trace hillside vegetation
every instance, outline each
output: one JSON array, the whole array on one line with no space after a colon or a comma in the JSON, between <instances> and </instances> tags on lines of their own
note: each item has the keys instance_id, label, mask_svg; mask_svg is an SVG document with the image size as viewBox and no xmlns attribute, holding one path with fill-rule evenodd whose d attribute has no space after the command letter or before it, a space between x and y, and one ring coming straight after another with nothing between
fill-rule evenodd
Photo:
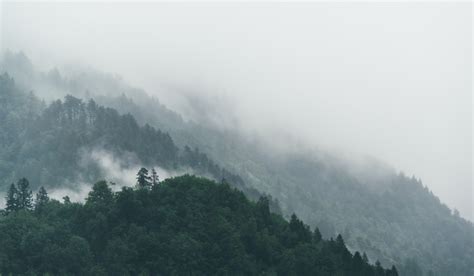
<instances>
[{"instance_id":1,"label":"hillside vegetation","mask_svg":"<svg viewBox=\"0 0 474 276\"><path fill-rule=\"evenodd\" d=\"M398 276L396 267L384 270L379 263L372 265L358 251L353 255L347 249L341 236L330 240L323 240L318 230L313 231L293 214L289 222L269 210L268 199L263 197L256 203L249 201L242 192L233 189L226 183L218 184L203 178L186 175L153 183L139 178L136 189L123 187L120 192L113 192L106 181L98 181L93 187L84 204L71 203L66 197L64 203L49 199L46 190L40 189L34 207L27 179L20 179L17 186L11 185L8 207L0 219L0 273L7 275L42 275L47 273L57 275L351 275Z\"/></svg>"},{"instance_id":2,"label":"hillside vegetation","mask_svg":"<svg viewBox=\"0 0 474 276\"><path fill-rule=\"evenodd\" d=\"M396 263L401 275L474 275L474 226L442 203L419 179L388 169L376 162L361 173L355 173L349 164L323 151L309 150L282 152L273 150L267 141L250 142L235 130L220 129L204 122L184 121L180 115L168 109L155 98L149 97L144 91L128 86L121 80L106 74L90 71L66 75L56 70L46 73L36 72L25 56L11 56L2 65L12 76L2 76L0 80L0 172L1 190L6 191L9 184L24 176L34 180L33 187L74 187L78 180L90 183L106 176L95 166L81 167L81 153L95 147L104 148L120 156L124 153L131 153L137 157L139 163L145 166L160 166L166 169L190 169L192 173L208 176L219 181L224 179L231 185L241 190L254 201L264 194L271 196L271 209L282 213L288 220L293 212L312 227L318 226L325 239L342 234L350 251L365 251L371 261L380 260L385 267ZM66 97L62 100L44 104L36 95ZM26 93L31 88L35 93Z\"/></svg>"}]
</instances>

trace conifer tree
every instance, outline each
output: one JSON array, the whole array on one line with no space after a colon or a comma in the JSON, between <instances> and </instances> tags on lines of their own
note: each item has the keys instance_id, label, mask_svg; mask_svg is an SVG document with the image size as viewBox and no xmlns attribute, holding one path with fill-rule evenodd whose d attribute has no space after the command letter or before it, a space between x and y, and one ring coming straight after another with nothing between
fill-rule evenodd
<instances>
[{"instance_id":1,"label":"conifer tree","mask_svg":"<svg viewBox=\"0 0 474 276\"><path fill-rule=\"evenodd\" d=\"M322 236L319 230L320 229L316 227L313 234L313 238L314 242L318 243L319 242L322 240Z\"/></svg>"},{"instance_id":2,"label":"conifer tree","mask_svg":"<svg viewBox=\"0 0 474 276\"><path fill-rule=\"evenodd\" d=\"M33 208L33 197L32 192L29 188L29 181L25 178L20 178L17 183L18 191L18 197L17 195L18 203L18 209L22 209L29 210Z\"/></svg>"},{"instance_id":3,"label":"conifer tree","mask_svg":"<svg viewBox=\"0 0 474 276\"><path fill-rule=\"evenodd\" d=\"M362 258L364 262L364 263L368 264L369 262L368 256L367 256L365 252L364 252L362 256Z\"/></svg>"},{"instance_id":4,"label":"conifer tree","mask_svg":"<svg viewBox=\"0 0 474 276\"><path fill-rule=\"evenodd\" d=\"M142 167L138 172L137 175L137 188L142 189L149 189L151 186L151 178L148 174L148 170L147 169Z\"/></svg>"},{"instance_id":5,"label":"conifer tree","mask_svg":"<svg viewBox=\"0 0 474 276\"><path fill-rule=\"evenodd\" d=\"M90 191L86 200L86 203L88 204L109 205L113 203L114 197L113 191L111 189L108 185L106 181L102 180L103 181L99 181L94 184L92 190Z\"/></svg>"},{"instance_id":6,"label":"conifer tree","mask_svg":"<svg viewBox=\"0 0 474 276\"><path fill-rule=\"evenodd\" d=\"M337 245L341 248L345 248L345 243L341 235L339 233L337 237L336 236L336 241Z\"/></svg>"},{"instance_id":7,"label":"conifer tree","mask_svg":"<svg viewBox=\"0 0 474 276\"><path fill-rule=\"evenodd\" d=\"M6 207L5 209L7 213L13 212L18 210L18 191L14 183L12 183L8 191L8 193L6 199Z\"/></svg>"},{"instance_id":8,"label":"conifer tree","mask_svg":"<svg viewBox=\"0 0 474 276\"><path fill-rule=\"evenodd\" d=\"M153 186L158 184L159 182L159 177L155 169L156 168L152 168L151 175L151 183Z\"/></svg>"},{"instance_id":9,"label":"conifer tree","mask_svg":"<svg viewBox=\"0 0 474 276\"><path fill-rule=\"evenodd\" d=\"M354 275L362 275L363 270L365 265L363 260L359 252L357 251L356 251L352 259L352 264L351 269L354 273Z\"/></svg>"},{"instance_id":10,"label":"conifer tree","mask_svg":"<svg viewBox=\"0 0 474 276\"><path fill-rule=\"evenodd\" d=\"M66 204L64 205L71 204L71 202L70 197L66 195L67 196L65 196L61 199L63 199L63 203Z\"/></svg>"},{"instance_id":11,"label":"conifer tree","mask_svg":"<svg viewBox=\"0 0 474 276\"><path fill-rule=\"evenodd\" d=\"M38 209L45 205L45 204L49 202L49 197L47 192L45 188L42 185L39 190L36 196L35 208Z\"/></svg>"},{"instance_id":12,"label":"conifer tree","mask_svg":"<svg viewBox=\"0 0 474 276\"><path fill-rule=\"evenodd\" d=\"M266 222L269 221L270 217L269 201L267 197L265 196L261 196L257 202L257 210L261 219Z\"/></svg>"}]
</instances>

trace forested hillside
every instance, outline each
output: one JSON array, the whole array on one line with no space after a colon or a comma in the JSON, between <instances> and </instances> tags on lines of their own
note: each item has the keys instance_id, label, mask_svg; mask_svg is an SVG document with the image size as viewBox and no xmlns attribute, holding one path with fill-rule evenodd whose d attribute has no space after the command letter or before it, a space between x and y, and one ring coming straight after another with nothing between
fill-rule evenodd
<instances>
[{"instance_id":1,"label":"forested hillside","mask_svg":"<svg viewBox=\"0 0 474 276\"><path fill-rule=\"evenodd\" d=\"M99 106L92 99L86 103L79 99L69 95L63 100L56 100L48 105L38 99L31 93L27 94L17 88L14 81L8 74L0 75L0 125L4 126L0 130L0 161L0 190L5 191L7 186L17 178L24 176L31 179L36 179L35 187L44 186L50 188L68 187L72 189L78 181L91 183L96 178L107 177L95 163L83 162L84 157L88 152L99 149L121 156L125 154L132 154L142 164L180 171L186 171L209 176L217 180L224 179L234 186L244 191L255 200L261 194L253 188L246 186L241 178L218 165L196 148L192 149L187 146L180 150L174 143L169 134L156 129L148 125L140 126L131 114L120 115L115 109ZM276 202L272 200L272 210L279 211Z\"/></svg>"},{"instance_id":2,"label":"forested hillside","mask_svg":"<svg viewBox=\"0 0 474 276\"><path fill-rule=\"evenodd\" d=\"M151 184L148 180L138 181L137 188L124 188L119 192L113 192L106 181L97 181L84 204L50 200L46 190L41 189L34 203L26 179L20 179L17 186L10 189L8 206L0 218L0 273L7 275L39 274L68 275L335 275L394 276L398 275L395 267L383 269L378 262L374 265L369 264L366 256L359 253L350 254L340 234L336 239L323 240L317 228L313 231L293 214L289 222L269 210L268 199L263 197L255 203L248 200L243 193L225 183L217 184L204 178L186 175Z\"/></svg>"},{"instance_id":3,"label":"forested hillside","mask_svg":"<svg viewBox=\"0 0 474 276\"><path fill-rule=\"evenodd\" d=\"M273 151L265 141L250 142L236 131L219 129L201 122L187 122L141 90L129 87L120 80L109 75L90 71L67 76L56 70L46 73L35 72L27 59L10 56L4 67L21 80L16 86L10 77L2 76L0 91L0 118L1 130L0 174L5 192L10 183L23 176L34 179L33 185L50 187L74 184L78 177L89 183L105 176L96 168L78 166L81 151L99 146L119 155L124 152L131 152L146 166L160 166L167 169L186 168L218 180L223 178L255 200L262 192L279 201L283 215L288 218L294 212L312 227L318 226L323 236L329 238L342 233L349 250L365 251L372 262L379 259L385 267L395 263L401 275L474 275L474 229L472 223L461 218L445 205L419 180L376 164L360 173L355 173L347 162L321 151L307 150L287 152ZM69 96L60 102L44 103L31 94L25 92L28 88L43 96L72 94L85 100ZM272 204L274 210L278 210L277 204ZM94 122L94 115L101 119ZM98 130L99 123L104 129ZM47 91L55 92L47 95Z\"/></svg>"},{"instance_id":4,"label":"forested hillside","mask_svg":"<svg viewBox=\"0 0 474 276\"><path fill-rule=\"evenodd\" d=\"M395 263L399 265L401 275L474 275L474 229L472 223L465 220L451 210L418 179L393 170L377 161L371 161L368 166L355 171L350 163L325 152L309 149L287 153L272 149L265 141L250 142L238 132L226 129L220 129L193 122L180 122L175 115L172 120L168 121L142 107L158 106L156 100L151 99L145 104L138 104L130 97L122 95L115 97L102 97L101 102L137 116L144 123L149 123L168 130L178 144L198 146L213 159L242 177L245 182L261 191L268 193L278 200L284 214L288 215L295 212L311 225L320 227L323 236L330 238L342 232L350 249L366 251L370 259L380 259L384 265ZM165 107L156 114L168 113Z\"/></svg>"}]
</instances>

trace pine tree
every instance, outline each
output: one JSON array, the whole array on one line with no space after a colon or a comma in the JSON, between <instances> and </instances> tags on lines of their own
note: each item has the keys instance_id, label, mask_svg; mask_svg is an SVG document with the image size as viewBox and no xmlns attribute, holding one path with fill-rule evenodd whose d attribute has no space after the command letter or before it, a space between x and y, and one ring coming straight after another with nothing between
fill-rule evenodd
<instances>
[{"instance_id":1,"label":"pine tree","mask_svg":"<svg viewBox=\"0 0 474 276\"><path fill-rule=\"evenodd\" d=\"M316 227L313 234L313 238L314 242L318 243L322 240L322 236L319 230L320 229Z\"/></svg>"},{"instance_id":2,"label":"pine tree","mask_svg":"<svg viewBox=\"0 0 474 276\"><path fill-rule=\"evenodd\" d=\"M151 175L151 184L154 186L158 184L159 182L159 178L157 173L155 169L156 168L152 168Z\"/></svg>"},{"instance_id":3,"label":"pine tree","mask_svg":"<svg viewBox=\"0 0 474 276\"><path fill-rule=\"evenodd\" d=\"M106 181L102 180L103 181L99 181L94 184L92 190L90 191L86 200L87 205L88 204L109 205L113 203L114 198L114 194L110 187L108 185Z\"/></svg>"},{"instance_id":4,"label":"pine tree","mask_svg":"<svg viewBox=\"0 0 474 276\"><path fill-rule=\"evenodd\" d=\"M352 263L351 270L354 275L363 275L364 267L365 265L363 260L359 252L357 251L356 251L352 259Z\"/></svg>"},{"instance_id":5,"label":"pine tree","mask_svg":"<svg viewBox=\"0 0 474 276\"><path fill-rule=\"evenodd\" d=\"M63 197L62 200L63 198L63 203L66 205L71 204L71 202L70 197L66 195L66 196Z\"/></svg>"},{"instance_id":6,"label":"pine tree","mask_svg":"<svg viewBox=\"0 0 474 276\"><path fill-rule=\"evenodd\" d=\"M8 193L6 199L6 207L5 209L7 213L13 212L18 210L18 191L14 183L12 183L8 191Z\"/></svg>"},{"instance_id":7,"label":"pine tree","mask_svg":"<svg viewBox=\"0 0 474 276\"><path fill-rule=\"evenodd\" d=\"M38 209L44 206L45 204L49 202L49 197L47 192L43 186L41 186L37 194L36 195L35 209Z\"/></svg>"},{"instance_id":8,"label":"pine tree","mask_svg":"<svg viewBox=\"0 0 474 276\"><path fill-rule=\"evenodd\" d=\"M362 258L364 262L364 263L368 264L369 262L368 256L367 256L365 252L364 252L362 256Z\"/></svg>"},{"instance_id":9,"label":"pine tree","mask_svg":"<svg viewBox=\"0 0 474 276\"><path fill-rule=\"evenodd\" d=\"M151 186L151 178L148 174L148 170L146 168L142 168L138 171L137 176L137 188L142 189L149 189Z\"/></svg>"},{"instance_id":10,"label":"pine tree","mask_svg":"<svg viewBox=\"0 0 474 276\"><path fill-rule=\"evenodd\" d=\"M339 233L338 236L336 238L336 244L339 246L337 247L344 248L345 248L345 243L341 235Z\"/></svg>"},{"instance_id":11,"label":"pine tree","mask_svg":"<svg viewBox=\"0 0 474 276\"><path fill-rule=\"evenodd\" d=\"M33 208L33 197L32 192L29 188L29 181L25 178L20 178L17 183L18 191L18 209L22 209L29 210Z\"/></svg>"}]
</instances>

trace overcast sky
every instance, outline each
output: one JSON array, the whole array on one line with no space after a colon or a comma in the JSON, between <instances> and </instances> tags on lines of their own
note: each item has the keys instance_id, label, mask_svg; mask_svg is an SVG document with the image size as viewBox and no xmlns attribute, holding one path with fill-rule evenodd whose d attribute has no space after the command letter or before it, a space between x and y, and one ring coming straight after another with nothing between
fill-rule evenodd
<instances>
[{"instance_id":1,"label":"overcast sky","mask_svg":"<svg viewBox=\"0 0 474 276\"><path fill-rule=\"evenodd\" d=\"M409 175L415 174L451 207L458 208L464 217L473 219L472 142L472 8L469 2L463 4L439 3L382 3L357 4L353 3L257 4L165 4L149 3L133 4L103 3L21 4L3 3L1 14L1 48L15 51L22 50L36 64L46 68L67 63L87 64L102 70L120 74L130 83L160 97L162 102L185 113L185 108L171 87L223 104L223 108L216 110L235 112L242 125L249 130L269 131L275 128L289 131L314 145L359 154L369 154L383 160Z\"/></svg>"}]
</instances>

